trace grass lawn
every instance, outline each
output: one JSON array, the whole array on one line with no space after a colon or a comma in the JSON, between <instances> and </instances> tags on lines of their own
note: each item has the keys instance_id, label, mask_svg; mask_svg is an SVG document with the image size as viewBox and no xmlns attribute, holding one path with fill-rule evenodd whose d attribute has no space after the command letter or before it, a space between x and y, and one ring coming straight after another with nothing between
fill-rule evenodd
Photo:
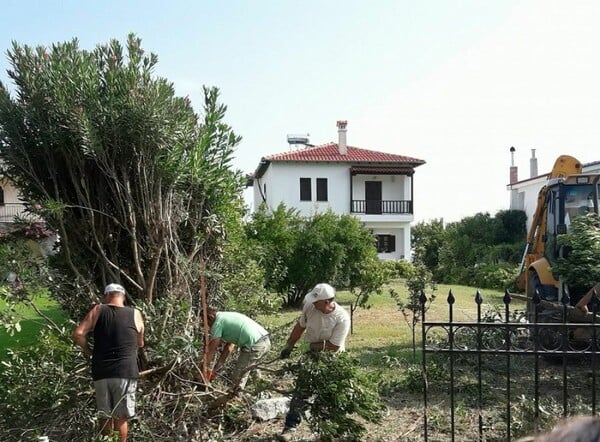
<instances>
[{"instance_id":1,"label":"grass lawn","mask_svg":"<svg viewBox=\"0 0 600 442\"><path fill-rule=\"evenodd\" d=\"M364 352L372 353L379 352L412 352L412 342L411 331L398 307L388 293L388 288L393 288L405 299L408 295L402 280L397 280L388 285L382 295L374 295L369 298L370 309L358 308L353 315L353 332L348 339L347 346L349 350L359 353ZM476 318L475 289L471 287L451 285L438 285L436 292L436 298L426 316L431 320L446 320L448 312L447 296L451 289L456 299L454 306L454 317L459 320L472 320ZM21 331L10 336L4 329L0 329L0 358L4 357L8 348L16 349L28 346L35 342L44 322L33 309L21 305L19 312ZM281 346L299 313L299 309L286 309L276 315L259 318L260 322L270 329L281 328ZM41 296L36 299L36 306L56 323L63 323L67 318L58 305L48 297ZM499 291L483 290L482 294L484 302L483 309L492 305L502 305L503 293ZM350 304L355 300L349 292L339 291L337 301L350 312ZM511 310L523 304L512 301ZM4 303L0 300L0 310L4 307Z\"/></svg>"},{"instance_id":2,"label":"grass lawn","mask_svg":"<svg viewBox=\"0 0 600 442\"><path fill-rule=\"evenodd\" d=\"M384 389L383 398L388 408L388 414L382 423L369 425L370 441L398 441L412 442L422 440L422 415L423 411L421 387L421 322L416 327L416 353L413 358L412 335L411 329L393 299L389 296L388 289L393 288L403 300L407 299L408 293L403 281L397 280L389 284L381 295L370 296L370 309L358 308L353 315L353 332L347 340L347 350L357 357L363 367L376 373ZM426 316L428 321L448 321L448 294L451 289L454 296L453 315L456 321L473 321L477 320L476 288L463 286L438 285L435 298ZM450 441L449 433L447 383L434 382L431 400L434 405L430 414L431 422L438 422L440 428L431 432L430 441ZM273 342L273 352L279 352L301 310L295 309L257 319L271 331L275 331ZM480 290L483 301L481 308L482 314L490 310L504 312L504 291ZM465 423L457 418L457 426L460 422L460 436L455 440L465 441L475 434L470 422ZM339 291L336 300L349 311L353 298L349 292ZM456 409L457 413L464 413L473 420L473 404L460 404ZM499 432L487 433L488 441L501 441L504 436ZM522 301L511 300L510 312L526 307ZM495 417L499 414L494 408L492 422L497 425ZM278 432L277 425L269 431Z\"/></svg>"},{"instance_id":3,"label":"grass lawn","mask_svg":"<svg viewBox=\"0 0 600 442\"><path fill-rule=\"evenodd\" d=\"M369 355L372 355L374 368L382 368L381 361L383 355L398 357L403 355L412 357L412 332L395 302L388 294L388 289L394 289L403 299L407 299L408 293L403 281L398 279L389 284L381 295L372 295L369 299L370 309L358 308L353 315L353 331L347 342L347 350L357 353L369 366ZM444 321L448 319L448 306L447 299L450 289L455 297L454 310L454 320L476 321L476 304L474 300L477 289L470 287L454 285L437 285L436 298L427 314L427 320ZM275 315L262 317L257 320L269 330L287 325L278 341L274 340L275 350L278 343L282 347L301 309L283 311ZM483 298L482 311L503 306L504 292L489 290L480 290ZM354 298L348 291L338 291L336 300L349 311ZM524 303L517 301L511 301L511 311L524 307ZM420 336L420 328L417 324L417 343Z\"/></svg>"},{"instance_id":4,"label":"grass lawn","mask_svg":"<svg viewBox=\"0 0 600 442\"><path fill-rule=\"evenodd\" d=\"M4 328L0 328L0 360L4 358L7 354L7 349L15 349L24 348L36 342L40 332L46 323L45 319L41 318L33 308L22 305L18 307L17 313L20 320L21 331L15 333L12 337L7 333ZM47 316L57 324L62 324L68 319L57 303L45 296L41 296L35 299L36 306ZM7 305L2 301L0 301L0 311Z\"/></svg>"}]
</instances>

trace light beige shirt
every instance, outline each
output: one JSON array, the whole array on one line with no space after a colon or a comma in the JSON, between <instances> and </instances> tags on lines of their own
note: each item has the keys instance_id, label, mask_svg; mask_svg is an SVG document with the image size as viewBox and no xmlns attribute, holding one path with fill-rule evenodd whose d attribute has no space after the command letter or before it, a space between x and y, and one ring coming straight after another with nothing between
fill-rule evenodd
<instances>
[{"instance_id":1,"label":"light beige shirt","mask_svg":"<svg viewBox=\"0 0 600 442\"><path fill-rule=\"evenodd\" d=\"M298 322L301 327L305 328L304 338L307 343L326 341L327 340L333 344L340 347L338 351L345 351L345 341L350 329L350 317L347 311L340 306L339 304L335 303L335 310L329 314L325 314L315 308L312 303L306 302L303 307L302 313Z\"/></svg>"}]
</instances>

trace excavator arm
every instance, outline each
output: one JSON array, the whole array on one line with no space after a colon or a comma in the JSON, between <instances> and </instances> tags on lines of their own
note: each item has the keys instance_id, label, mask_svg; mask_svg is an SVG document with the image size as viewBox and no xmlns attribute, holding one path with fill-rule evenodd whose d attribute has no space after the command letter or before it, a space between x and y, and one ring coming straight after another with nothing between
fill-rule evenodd
<instances>
[{"instance_id":1,"label":"excavator arm","mask_svg":"<svg viewBox=\"0 0 600 442\"><path fill-rule=\"evenodd\" d=\"M527 291L527 285L531 276L529 271L532 267L533 263L544 258L545 250L545 239L547 227L548 197L548 183L541 188L538 194L536 209L533 215L527 238L527 242L521 262L519 272L516 279L516 286L519 291ZM548 181L564 178L570 175L578 175L582 173L582 166L580 162L572 156L562 155L556 160L552 170L548 176Z\"/></svg>"}]
</instances>

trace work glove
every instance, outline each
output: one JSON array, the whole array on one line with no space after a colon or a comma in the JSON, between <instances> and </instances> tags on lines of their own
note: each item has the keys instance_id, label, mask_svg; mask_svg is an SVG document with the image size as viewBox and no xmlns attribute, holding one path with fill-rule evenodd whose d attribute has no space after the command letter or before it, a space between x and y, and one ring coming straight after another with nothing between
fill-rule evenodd
<instances>
[{"instance_id":1,"label":"work glove","mask_svg":"<svg viewBox=\"0 0 600 442\"><path fill-rule=\"evenodd\" d=\"M287 345L281 350L280 355L280 359L285 359L289 358L292 352L294 347L292 346Z\"/></svg>"}]
</instances>

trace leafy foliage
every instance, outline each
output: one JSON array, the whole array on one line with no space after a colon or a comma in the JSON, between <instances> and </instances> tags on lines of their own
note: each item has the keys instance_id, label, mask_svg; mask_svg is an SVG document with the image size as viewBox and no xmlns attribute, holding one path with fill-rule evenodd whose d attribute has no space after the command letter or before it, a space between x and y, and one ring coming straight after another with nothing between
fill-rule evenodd
<instances>
[{"instance_id":1,"label":"leafy foliage","mask_svg":"<svg viewBox=\"0 0 600 442\"><path fill-rule=\"evenodd\" d=\"M357 418L358 417L370 422L380 422L384 408L377 390L377 377L373 374L369 374L360 369L359 361L346 353L321 352L308 354L298 366L298 372L294 394L298 397L305 398L308 406L308 422L312 430L318 434L321 440L325 441L342 440L364 440L363 436L366 430L364 426Z\"/></svg>"},{"instance_id":2,"label":"leafy foliage","mask_svg":"<svg viewBox=\"0 0 600 442\"><path fill-rule=\"evenodd\" d=\"M400 296L395 290L390 289L389 294L395 301L406 322L411 329L412 335L413 357L416 357L416 326L420 321L423 313L427 311L436 297L435 293L436 287L432 274L425 265L417 263L413 267L412 272L406 277L406 285L408 289L408 299L404 300ZM426 302L422 304L421 296L426 296ZM431 293L428 298L425 294L428 291Z\"/></svg>"},{"instance_id":3,"label":"leafy foliage","mask_svg":"<svg viewBox=\"0 0 600 442\"><path fill-rule=\"evenodd\" d=\"M30 224L17 226L11 233L0 237L0 298L4 305L0 312L0 325L11 335L20 332L21 328L20 322L22 318L18 310L19 305L24 305L35 310L45 321L49 325L53 326L58 330L58 325L53 323L51 319L44 316L35 303L36 298L48 293L47 286L58 277L49 267L38 242L31 239L27 232Z\"/></svg>"},{"instance_id":4,"label":"leafy foliage","mask_svg":"<svg viewBox=\"0 0 600 442\"><path fill-rule=\"evenodd\" d=\"M0 372L0 382L3 387L0 391L0 440L31 440L37 435L45 434L56 440L80 440L86 436L91 440L95 433L93 408L95 401L84 359L72 351L72 347L68 342L68 335L65 330L58 332L47 330L40 338L39 343L25 350L10 353L9 358L3 360ZM75 404L80 405L76 412L72 412Z\"/></svg>"},{"instance_id":5,"label":"leafy foliage","mask_svg":"<svg viewBox=\"0 0 600 442\"><path fill-rule=\"evenodd\" d=\"M296 211L286 208L282 203L275 211L269 212L264 206L256 213L246 227L248 236L255 251L255 259L265 271L266 290L277 292L289 305L298 304L313 286L320 282L327 282L338 288L346 288L356 295L358 304L367 303L369 293L377 293L388 278L388 273L378 260L372 234L360 224L357 218L349 215L336 215L331 212L319 213L309 218L301 218Z\"/></svg>"},{"instance_id":6,"label":"leafy foliage","mask_svg":"<svg viewBox=\"0 0 600 442\"><path fill-rule=\"evenodd\" d=\"M440 254L441 248L445 245L446 241L445 231L442 219L435 219L427 223L421 222L414 226L411 230L412 239L411 240L414 252L413 262L424 264L430 271L434 272L438 267L440 263Z\"/></svg>"},{"instance_id":7,"label":"leafy foliage","mask_svg":"<svg viewBox=\"0 0 600 442\"><path fill-rule=\"evenodd\" d=\"M35 201L48 225L60 235L60 248L52 264L70 276L71 283L57 290L79 300L87 308L100 287L111 281L123 282L131 299L152 302L156 297L171 296L186 300L198 292L198 262L202 257L210 265L221 258L221 247L227 223L241 216L241 174L229 169L234 147L240 140L223 121L226 107L218 103L217 89L206 89L202 117L196 115L188 99L175 96L174 86L165 79L152 75L158 60L155 54L145 55L139 38L130 34L125 47L115 40L89 51L79 49L77 40L38 48L14 44L7 54L12 67L8 74L17 87L14 99L4 85L0 86L0 157L3 161L3 173L14 181L27 201Z\"/></svg>"},{"instance_id":8,"label":"leafy foliage","mask_svg":"<svg viewBox=\"0 0 600 442\"><path fill-rule=\"evenodd\" d=\"M553 267L553 272L562 276L571 289L577 288L581 291L585 291L594 286L600 279L600 267L599 263L600 249L600 218L595 213L591 213L574 218L570 227L570 233L558 236L557 243L565 249L563 257L558 258L557 262Z\"/></svg>"},{"instance_id":9,"label":"leafy foliage","mask_svg":"<svg viewBox=\"0 0 600 442\"><path fill-rule=\"evenodd\" d=\"M494 217L486 213L480 213L444 226L441 219L427 223L419 223L412 230L412 240L414 251L414 262L423 264L431 271L436 282L470 285L486 288L505 288L512 285L516 272L516 266L520 261L525 243L526 233L525 227L526 217L524 211L498 211Z\"/></svg>"},{"instance_id":10,"label":"leafy foliage","mask_svg":"<svg viewBox=\"0 0 600 442\"><path fill-rule=\"evenodd\" d=\"M406 260L387 260L382 262L387 271L392 278L406 278L412 273L413 269L413 264Z\"/></svg>"},{"instance_id":11,"label":"leafy foliage","mask_svg":"<svg viewBox=\"0 0 600 442\"><path fill-rule=\"evenodd\" d=\"M3 324L18 324L13 307L22 302L34 307L35 296L48 289L73 318L80 319L98 299L97 294L107 282L120 282L127 288L128 302L141 308L146 324L146 351L150 362L138 409L140 419L131 422L141 440L180 438L184 440L220 432L218 422L213 426L206 409L215 392L199 392L191 379L198 373L201 349L198 310L201 276L205 279L209 301L218 307L231 305L251 314L272 309L274 303L264 300L263 273L246 249L242 226L242 174L230 168L233 151L240 139L224 121L226 107L219 103L219 90L205 87L202 114L197 116L188 98L176 97L172 83L154 75L158 56L144 53L138 37L130 34L125 47L115 40L89 51L79 49L77 40L38 48L14 44L7 54L13 69L8 74L15 84L14 98L6 87L0 84L0 172L13 181L45 225L34 224L17 239L2 232L0 246L0 292L8 303ZM57 440L91 440L95 437L94 404L88 368L71 346L69 334L38 313L53 330L41 347L16 355L5 363L3 386L12 391L11 407L20 399L25 405L3 416L22 415L7 424L5 440L16 440L15 434L36 427ZM55 254L47 258L22 246L40 238L47 228L58 233L60 240ZM15 276L10 284L3 283L6 274ZM44 373L34 365L53 368Z\"/></svg>"}]
</instances>

